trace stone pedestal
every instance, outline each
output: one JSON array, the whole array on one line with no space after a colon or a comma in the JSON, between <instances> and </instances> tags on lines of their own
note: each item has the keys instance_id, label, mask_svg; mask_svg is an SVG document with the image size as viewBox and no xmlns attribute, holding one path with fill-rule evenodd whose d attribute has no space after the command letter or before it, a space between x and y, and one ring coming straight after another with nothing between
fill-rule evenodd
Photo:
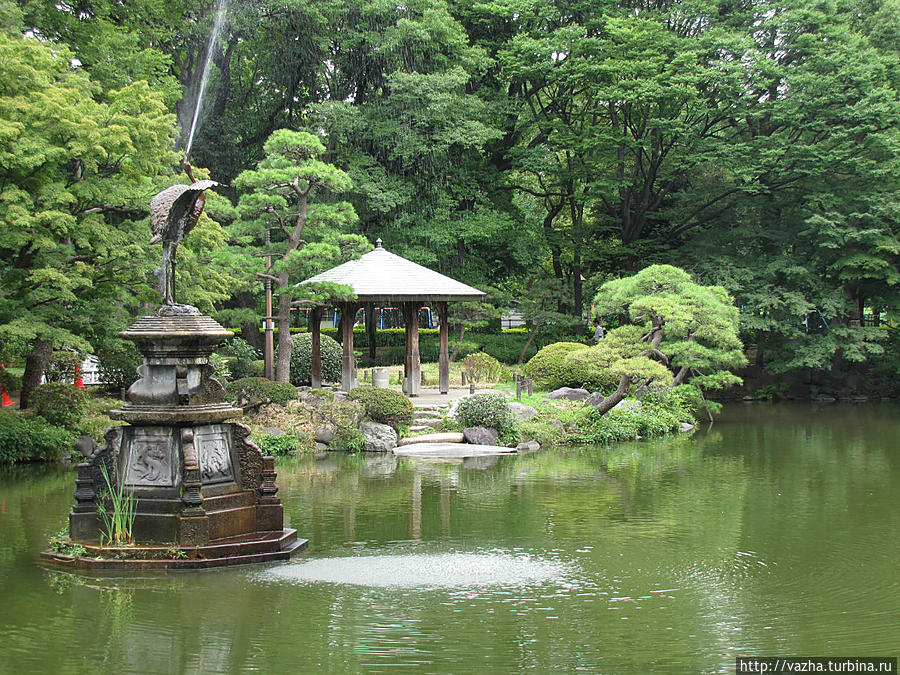
<instances>
[{"instance_id":1,"label":"stone pedestal","mask_svg":"<svg viewBox=\"0 0 900 675\"><path fill-rule=\"evenodd\" d=\"M101 527L96 502L105 498L106 482L100 467L104 465L111 481L133 494L137 503L132 535L136 547L172 546L192 549L192 560L203 559L203 546L219 550L227 543L230 554L239 556L242 545L257 558L262 553L284 558L305 543L283 527L283 509L277 493L273 458L267 457L250 441L248 427L230 420L241 416L242 411L224 402L224 389L213 377L209 357L216 345L232 334L208 316L182 315L144 317L120 335L134 342L144 359L138 371L142 377L129 388L127 404L109 414L112 418L126 422L126 426L112 427L105 434L106 443L77 468L75 503L70 514L70 538L94 548L101 543Z\"/></svg>"}]
</instances>

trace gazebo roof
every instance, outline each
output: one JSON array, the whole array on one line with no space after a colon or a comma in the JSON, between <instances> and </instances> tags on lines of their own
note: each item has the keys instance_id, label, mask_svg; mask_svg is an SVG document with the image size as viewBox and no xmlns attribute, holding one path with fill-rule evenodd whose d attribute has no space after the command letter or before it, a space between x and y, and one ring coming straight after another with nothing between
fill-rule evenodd
<instances>
[{"instance_id":1,"label":"gazebo roof","mask_svg":"<svg viewBox=\"0 0 900 675\"><path fill-rule=\"evenodd\" d=\"M485 293L390 252L383 248L378 238L375 249L355 260L349 261L299 283L331 282L351 286L360 302L409 301L459 301L476 300L484 297Z\"/></svg>"}]
</instances>

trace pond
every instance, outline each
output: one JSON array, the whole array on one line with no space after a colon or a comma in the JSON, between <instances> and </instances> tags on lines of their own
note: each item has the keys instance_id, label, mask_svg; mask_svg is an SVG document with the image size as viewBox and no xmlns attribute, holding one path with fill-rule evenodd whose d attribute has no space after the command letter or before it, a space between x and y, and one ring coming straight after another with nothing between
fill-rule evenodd
<instances>
[{"instance_id":1,"label":"pond","mask_svg":"<svg viewBox=\"0 0 900 675\"><path fill-rule=\"evenodd\" d=\"M894 656L900 640L900 500L900 407L890 404L811 406L730 405L714 426L686 437L597 448L543 450L531 455L444 462L362 456L301 457L278 464L280 493L292 526L310 540L310 550L286 564L125 578L77 576L42 569L36 561L49 536L64 524L74 488L73 473L49 467L17 467L0 474L0 672L218 673L347 672L562 672L659 673L733 672L736 655Z\"/></svg>"}]
</instances>

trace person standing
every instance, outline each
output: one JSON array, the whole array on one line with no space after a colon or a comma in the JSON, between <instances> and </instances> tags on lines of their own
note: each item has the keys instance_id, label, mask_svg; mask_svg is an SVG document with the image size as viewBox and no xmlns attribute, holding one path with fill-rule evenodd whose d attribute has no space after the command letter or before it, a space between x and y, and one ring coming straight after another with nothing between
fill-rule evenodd
<instances>
[{"instance_id":1,"label":"person standing","mask_svg":"<svg viewBox=\"0 0 900 675\"><path fill-rule=\"evenodd\" d=\"M599 317L595 317L593 323L595 328L593 338L594 342L598 342L606 337L602 327L601 322Z\"/></svg>"}]
</instances>

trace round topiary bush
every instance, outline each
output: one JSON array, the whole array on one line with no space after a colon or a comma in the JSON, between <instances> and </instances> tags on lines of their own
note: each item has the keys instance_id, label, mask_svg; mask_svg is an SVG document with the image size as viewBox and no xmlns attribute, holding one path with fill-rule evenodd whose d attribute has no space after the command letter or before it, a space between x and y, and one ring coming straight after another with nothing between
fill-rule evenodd
<instances>
[{"instance_id":1,"label":"round topiary bush","mask_svg":"<svg viewBox=\"0 0 900 675\"><path fill-rule=\"evenodd\" d=\"M291 352L290 375L291 383L298 386L311 384L312 345L312 335L308 333L302 333L293 337L293 344ZM342 348L337 341L326 335L321 335L321 346L322 378L324 382L337 382L341 381L342 357Z\"/></svg>"},{"instance_id":2,"label":"round topiary bush","mask_svg":"<svg viewBox=\"0 0 900 675\"><path fill-rule=\"evenodd\" d=\"M620 377L611 370L612 364L619 358L604 342L596 346L570 352L565 357L565 375L569 378L570 386L582 387L591 391L599 391L607 395L617 388Z\"/></svg>"},{"instance_id":3,"label":"round topiary bush","mask_svg":"<svg viewBox=\"0 0 900 675\"><path fill-rule=\"evenodd\" d=\"M364 406L367 416L373 421L389 425L398 431L403 427L409 428L413 421L413 405L406 396L394 390L376 388L369 385L364 385L355 388L348 394L347 398L359 402Z\"/></svg>"},{"instance_id":4,"label":"round topiary bush","mask_svg":"<svg viewBox=\"0 0 900 675\"><path fill-rule=\"evenodd\" d=\"M51 382L36 387L31 395L30 404L35 414L39 415L52 425L70 429L79 429L88 411L87 397L83 389L76 388L72 384L64 382Z\"/></svg>"},{"instance_id":5,"label":"round topiary bush","mask_svg":"<svg viewBox=\"0 0 900 675\"><path fill-rule=\"evenodd\" d=\"M466 371L475 382L496 382L500 377L502 370L502 364L495 358L484 352L476 352L465 357L464 363Z\"/></svg>"},{"instance_id":6,"label":"round topiary bush","mask_svg":"<svg viewBox=\"0 0 900 675\"><path fill-rule=\"evenodd\" d=\"M250 377L232 381L226 385L226 390L231 401L240 407L252 408L271 403L284 405L293 400L297 399L297 390L295 386L289 383L271 381L264 378L254 378Z\"/></svg>"},{"instance_id":7,"label":"round topiary bush","mask_svg":"<svg viewBox=\"0 0 900 675\"><path fill-rule=\"evenodd\" d=\"M455 416L464 427L482 426L496 429L501 436L516 430L516 418L506 398L501 394L486 393L469 395L461 399L456 407Z\"/></svg>"},{"instance_id":8,"label":"round topiary bush","mask_svg":"<svg viewBox=\"0 0 900 675\"><path fill-rule=\"evenodd\" d=\"M533 379L535 386L542 389L556 389L560 387L574 385L567 368L566 359L567 355L574 351L588 349L584 344L572 342L557 342L544 347L526 363L524 369L527 376Z\"/></svg>"}]
</instances>

